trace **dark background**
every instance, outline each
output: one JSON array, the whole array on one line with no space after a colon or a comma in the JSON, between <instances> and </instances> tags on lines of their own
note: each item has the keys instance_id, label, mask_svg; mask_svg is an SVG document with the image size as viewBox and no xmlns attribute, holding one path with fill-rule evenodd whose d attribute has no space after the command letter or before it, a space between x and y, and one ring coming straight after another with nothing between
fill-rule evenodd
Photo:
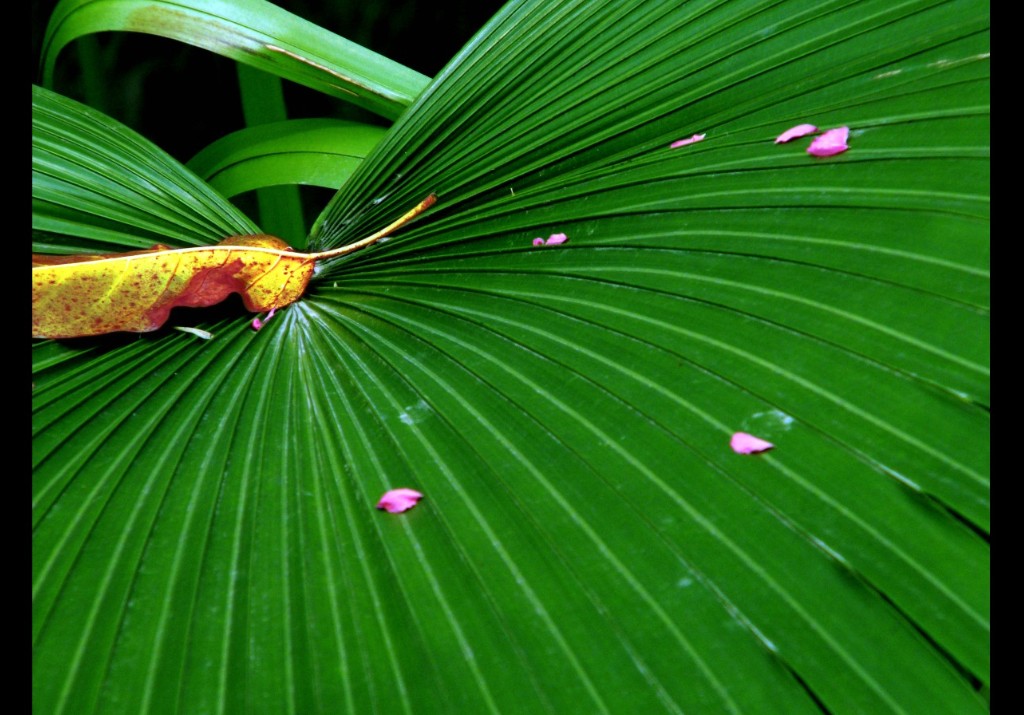
<instances>
[{"instance_id":1,"label":"dark background","mask_svg":"<svg viewBox=\"0 0 1024 715\"><path fill-rule=\"evenodd\" d=\"M59 55L52 90L87 103L128 125L184 163L211 142L243 126L234 61L199 48L163 38L132 33L100 33L68 45ZM434 76L491 16L504 4L504 0L297 0L274 3L297 15L428 76ZM283 87L290 117L332 117L361 120L386 125L387 121L348 104L286 81ZM32 2L32 33L33 83L42 82L39 61L43 35L56 0ZM81 56L91 54L102 71L91 79L82 72Z\"/></svg>"}]
</instances>

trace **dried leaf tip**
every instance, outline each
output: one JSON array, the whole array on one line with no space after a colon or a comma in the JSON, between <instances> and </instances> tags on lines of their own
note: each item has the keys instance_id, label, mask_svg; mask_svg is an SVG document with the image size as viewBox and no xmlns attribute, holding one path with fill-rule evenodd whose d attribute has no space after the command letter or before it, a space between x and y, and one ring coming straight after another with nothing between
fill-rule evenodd
<instances>
[{"instance_id":1,"label":"dried leaf tip","mask_svg":"<svg viewBox=\"0 0 1024 715\"><path fill-rule=\"evenodd\" d=\"M788 142L794 139L818 132L818 128L812 124L804 123L793 127L785 131L776 138L774 143L779 144Z\"/></svg>"},{"instance_id":2,"label":"dried leaf tip","mask_svg":"<svg viewBox=\"0 0 1024 715\"><path fill-rule=\"evenodd\" d=\"M252 328L257 331L261 329L274 315L276 311L276 308L274 308L269 311L265 320L261 321L259 317L253 319L252 324Z\"/></svg>"},{"instance_id":3,"label":"dried leaf tip","mask_svg":"<svg viewBox=\"0 0 1024 715\"><path fill-rule=\"evenodd\" d=\"M824 157L830 156L844 152L849 148L847 142L849 135L849 127L844 126L837 128L828 130L813 140L806 151L813 156Z\"/></svg>"},{"instance_id":4,"label":"dried leaf tip","mask_svg":"<svg viewBox=\"0 0 1024 715\"><path fill-rule=\"evenodd\" d=\"M402 513L414 507L423 496L423 494L415 490L407 488L398 488L386 492L377 503L376 508L380 510L385 510L391 513Z\"/></svg>"},{"instance_id":5,"label":"dried leaf tip","mask_svg":"<svg viewBox=\"0 0 1024 715\"><path fill-rule=\"evenodd\" d=\"M748 454L757 453L773 449L775 445L769 442L749 434L741 432L735 432L731 438L730 445L734 452L741 454Z\"/></svg>"},{"instance_id":6,"label":"dried leaf tip","mask_svg":"<svg viewBox=\"0 0 1024 715\"><path fill-rule=\"evenodd\" d=\"M704 140L707 134L695 134L688 138L679 140L678 140L670 144L670 148L677 148L695 143Z\"/></svg>"}]
</instances>

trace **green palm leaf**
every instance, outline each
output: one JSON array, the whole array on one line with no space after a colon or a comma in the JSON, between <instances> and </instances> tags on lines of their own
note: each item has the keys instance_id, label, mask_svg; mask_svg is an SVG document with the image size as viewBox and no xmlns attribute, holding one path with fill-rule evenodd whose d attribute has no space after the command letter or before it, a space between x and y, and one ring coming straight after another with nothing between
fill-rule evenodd
<instances>
[{"instance_id":1,"label":"green palm leaf","mask_svg":"<svg viewBox=\"0 0 1024 715\"><path fill-rule=\"evenodd\" d=\"M978 2L510 2L449 65L362 163L313 228L312 244L333 247L371 233L434 191L438 205L396 237L332 263L317 276L308 296L253 333L239 304L200 314L210 342L177 332L34 345L34 677L36 706L46 712L984 712L988 685L988 7ZM159 153L132 140L138 152L84 171L52 170L78 197L42 220L44 244L73 248L102 229L102 240L134 246L126 236L134 225L156 234L168 210L140 205L111 225L86 211L95 202L113 202L135 163ZM38 91L33 196L72 142L43 143L49 127L94 114ZM804 153L807 140L775 146L773 137L799 122L852 127L849 152L821 160ZM167 234L191 242L235 212L215 197ZM414 511L394 516L372 506L388 488L412 486L426 494ZM742 430L778 446L764 455L735 455L728 436ZM115 132L98 118L88 131L90 156ZM150 189L156 197L192 180L182 167ZM563 246L533 247L534 237L566 232ZM706 139L674 150L672 140L706 132Z\"/></svg>"}]
</instances>

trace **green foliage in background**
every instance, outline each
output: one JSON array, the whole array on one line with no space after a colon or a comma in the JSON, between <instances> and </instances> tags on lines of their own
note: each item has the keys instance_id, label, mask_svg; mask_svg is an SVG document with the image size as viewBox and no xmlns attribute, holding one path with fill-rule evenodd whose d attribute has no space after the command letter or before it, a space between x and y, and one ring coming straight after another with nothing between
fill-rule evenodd
<instances>
[{"instance_id":1,"label":"green foliage in background","mask_svg":"<svg viewBox=\"0 0 1024 715\"><path fill-rule=\"evenodd\" d=\"M307 295L255 333L240 302L172 314L171 322L211 331L211 341L178 331L33 343L33 697L38 713L334 713L983 713L989 688L988 4L974 0L841 1L779 0L512 0L430 81L407 83L415 74L264 2L64 1L54 14L42 63L53 67L64 44L102 29L158 32L179 15L170 36L244 61L269 75L239 74L254 126L209 147L186 167L125 126L48 88L33 89L33 250L60 253L198 245L303 219L295 201L264 198L251 218L224 197L260 188L345 182L300 242L321 250L361 239L436 191L437 206L386 241L323 266ZM340 120L287 120L275 75L348 98L343 74L360 75L354 100L396 122L387 130ZM809 157L806 139L776 146L774 136L801 122L851 127L850 151L830 158ZM397 516L373 509L381 493L409 486L427 495L414 510ZM733 454L728 438L741 429L778 445L763 455ZM533 247L534 237L566 232L562 247ZM698 132L704 141L674 150L668 144Z\"/></svg>"}]
</instances>

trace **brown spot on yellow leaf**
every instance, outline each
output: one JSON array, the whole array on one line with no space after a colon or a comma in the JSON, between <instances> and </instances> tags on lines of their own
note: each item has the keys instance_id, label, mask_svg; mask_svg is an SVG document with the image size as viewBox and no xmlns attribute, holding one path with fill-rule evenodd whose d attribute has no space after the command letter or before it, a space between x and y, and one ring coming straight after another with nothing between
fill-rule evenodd
<instances>
[{"instance_id":1,"label":"brown spot on yellow leaf","mask_svg":"<svg viewBox=\"0 0 1024 715\"><path fill-rule=\"evenodd\" d=\"M265 235L229 237L216 245L172 250L160 244L148 250L112 254L65 256L33 255L33 338L68 338L118 332L150 332L164 325L174 307L202 307L217 304L233 293L239 293L247 310L260 313L280 308L298 300L306 289L317 260L341 256L368 245L421 213L436 201L433 194L405 215L375 234L350 245L320 253L298 253L279 238Z\"/></svg>"},{"instance_id":2,"label":"brown spot on yellow leaf","mask_svg":"<svg viewBox=\"0 0 1024 715\"><path fill-rule=\"evenodd\" d=\"M315 259L312 255L295 253L278 239L270 237L233 237L215 246L181 249L155 249L118 254L62 257L33 256L33 337L61 338L95 335L118 331L147 332L161 327L174 307L204 307L221 302L232 293L240 293L248 310L261 312L289 304L301 296L312 274Z\"/></svg>"}]
</instances>

